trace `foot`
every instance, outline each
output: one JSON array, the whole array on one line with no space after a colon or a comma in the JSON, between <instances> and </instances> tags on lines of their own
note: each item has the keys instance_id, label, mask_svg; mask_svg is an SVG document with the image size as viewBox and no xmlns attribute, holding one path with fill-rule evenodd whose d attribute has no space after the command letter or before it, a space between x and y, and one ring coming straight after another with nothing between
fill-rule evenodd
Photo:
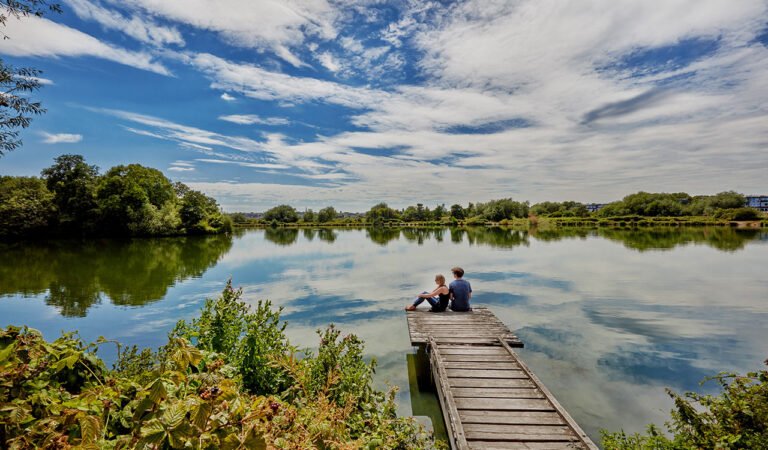
<instances>
[{"instance_id":1,"label":"foot","mask_svg":"<svg viewBox=\"0 0 768 450\"><path fill-rule=\"evenodd\" d=\"M406 311L414 311L418 308L417 307L413 305L410 305L405 308Z\"/></svg>"}]
</instances>

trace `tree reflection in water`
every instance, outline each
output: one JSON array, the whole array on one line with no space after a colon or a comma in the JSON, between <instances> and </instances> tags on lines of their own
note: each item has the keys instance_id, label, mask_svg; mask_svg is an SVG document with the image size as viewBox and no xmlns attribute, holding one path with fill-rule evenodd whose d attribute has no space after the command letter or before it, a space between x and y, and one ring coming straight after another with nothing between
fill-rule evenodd
<instances>
[{"instance_id":1,"label":"tree reflection in water","mask_svg":"<svg viewBox=\"0 0 768 450\"><path fill-rule=\"evenodd\" d=\"M28 298L46 293L45 302L56 307L65 317L84 317L91 306L100 302L105 295L114 305L139 306L162 299L169 288L177 282L193 277L200 277L208 269L214 266L232 246L232 237L227 235L118 240L114 239L101 239L82 241L65 240L40 242L19 242L11 244L0 244L0 296L17 294Z\"/></svg>"}]
</instances>

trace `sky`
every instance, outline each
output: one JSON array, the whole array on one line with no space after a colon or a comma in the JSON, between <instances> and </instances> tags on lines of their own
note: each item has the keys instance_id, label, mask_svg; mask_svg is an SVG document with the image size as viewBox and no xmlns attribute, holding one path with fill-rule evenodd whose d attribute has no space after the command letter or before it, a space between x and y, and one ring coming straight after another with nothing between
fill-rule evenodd
<instances>
[{"instance_id":1,"label":"sky","mask_svg":"<svg viewBox=\"0 0 768 450\"><path fill-rule=\"evenodd\" d=\"M352 0L61 0L63 13L9 20L2 32L10 38L0 41L0 54L6 63L42 69L43 89L34 95L49 110L22 133L24 146L0 158L1 175L37 175L59 155L74 152L104 170L119 164L138 163L160 169L165 175L215 197L226 211L260 211L284 202L300 209L329 206L346 211L363 211L382 201L399 208L419 202L428 206L512 198L517 200L607 202L637 191L712 194L730 189L746 194L768 194L768 0L579 0L462 1Z\"/></svg>"}]
</instances>

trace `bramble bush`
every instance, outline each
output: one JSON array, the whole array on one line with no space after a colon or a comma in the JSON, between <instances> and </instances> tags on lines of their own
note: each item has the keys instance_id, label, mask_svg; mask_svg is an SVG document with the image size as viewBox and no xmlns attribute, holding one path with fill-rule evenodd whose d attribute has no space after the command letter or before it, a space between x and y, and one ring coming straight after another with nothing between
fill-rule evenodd
<instances>
[{"instance_id":1,"label":"bramble bush","mask_svg":"<svg viewBox=\"0 0 768 450\"><path fill-rule=\"evenodd\" d=\"M670 422L666 423L667 430L672 434L672 438L666 437L655 425L649 425L645 435L638 434L628 435L622 431L613 433L602 431L603 445L606 449L639 450L725 449L768 449L768 371L761 370L741 375L722 373L704 380L704 382L714 380L720 384L722 391L719 395L705 395L689 392L681 396L669 390L667 392L673 398L675 405Z\"/></svg>"},{"instance_id":2,"label":"bramble bush","mask_svg":"<svg viewBox=\"0 0 768 450\"><path fill-rule=\"evenodd\" d=\"M118 346L118 360L110 371L96 354L99 346L113 343L102 338L91 344L84 344L74 333L66 334L51 343L44 340L38 331L28 328L9 327L0 331L0 440L10 449L50 448L55 449L309 449L436 448L430 436L410 418L397 418L393 390L385 393L371 388L375 364L363 361L363 344L356 336L343 336L334 326L318 332L321 338L317 355L305 350L302 358L284 336L285 325L269 302L260 302L253 311L240 300L242 291L233 289L230 280L219 298L206 301L200 316L190 322L180 322L170 334L168 343L156 352Z\"/></svg>"}]
</instances>

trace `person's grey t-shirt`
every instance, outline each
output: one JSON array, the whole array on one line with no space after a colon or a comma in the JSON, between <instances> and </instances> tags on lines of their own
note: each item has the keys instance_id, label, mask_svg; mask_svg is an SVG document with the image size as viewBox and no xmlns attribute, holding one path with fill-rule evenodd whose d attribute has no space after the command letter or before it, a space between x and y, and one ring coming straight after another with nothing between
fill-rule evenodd
<instances>
[{"instance_id":1,"label":"person's grey t-shirt","mask_svg":"<svg viewBox=\"0 0 768 450\"><path fill-rule=\"evenodd\" d=\"M472 291L470 283L463 279L458 279L451 282L449 286L449 290L453 295L453 299L451 305L451 309L455 311L468 311L470 308L470 303L469 295Z\"/></svg>"}]
</instances>

